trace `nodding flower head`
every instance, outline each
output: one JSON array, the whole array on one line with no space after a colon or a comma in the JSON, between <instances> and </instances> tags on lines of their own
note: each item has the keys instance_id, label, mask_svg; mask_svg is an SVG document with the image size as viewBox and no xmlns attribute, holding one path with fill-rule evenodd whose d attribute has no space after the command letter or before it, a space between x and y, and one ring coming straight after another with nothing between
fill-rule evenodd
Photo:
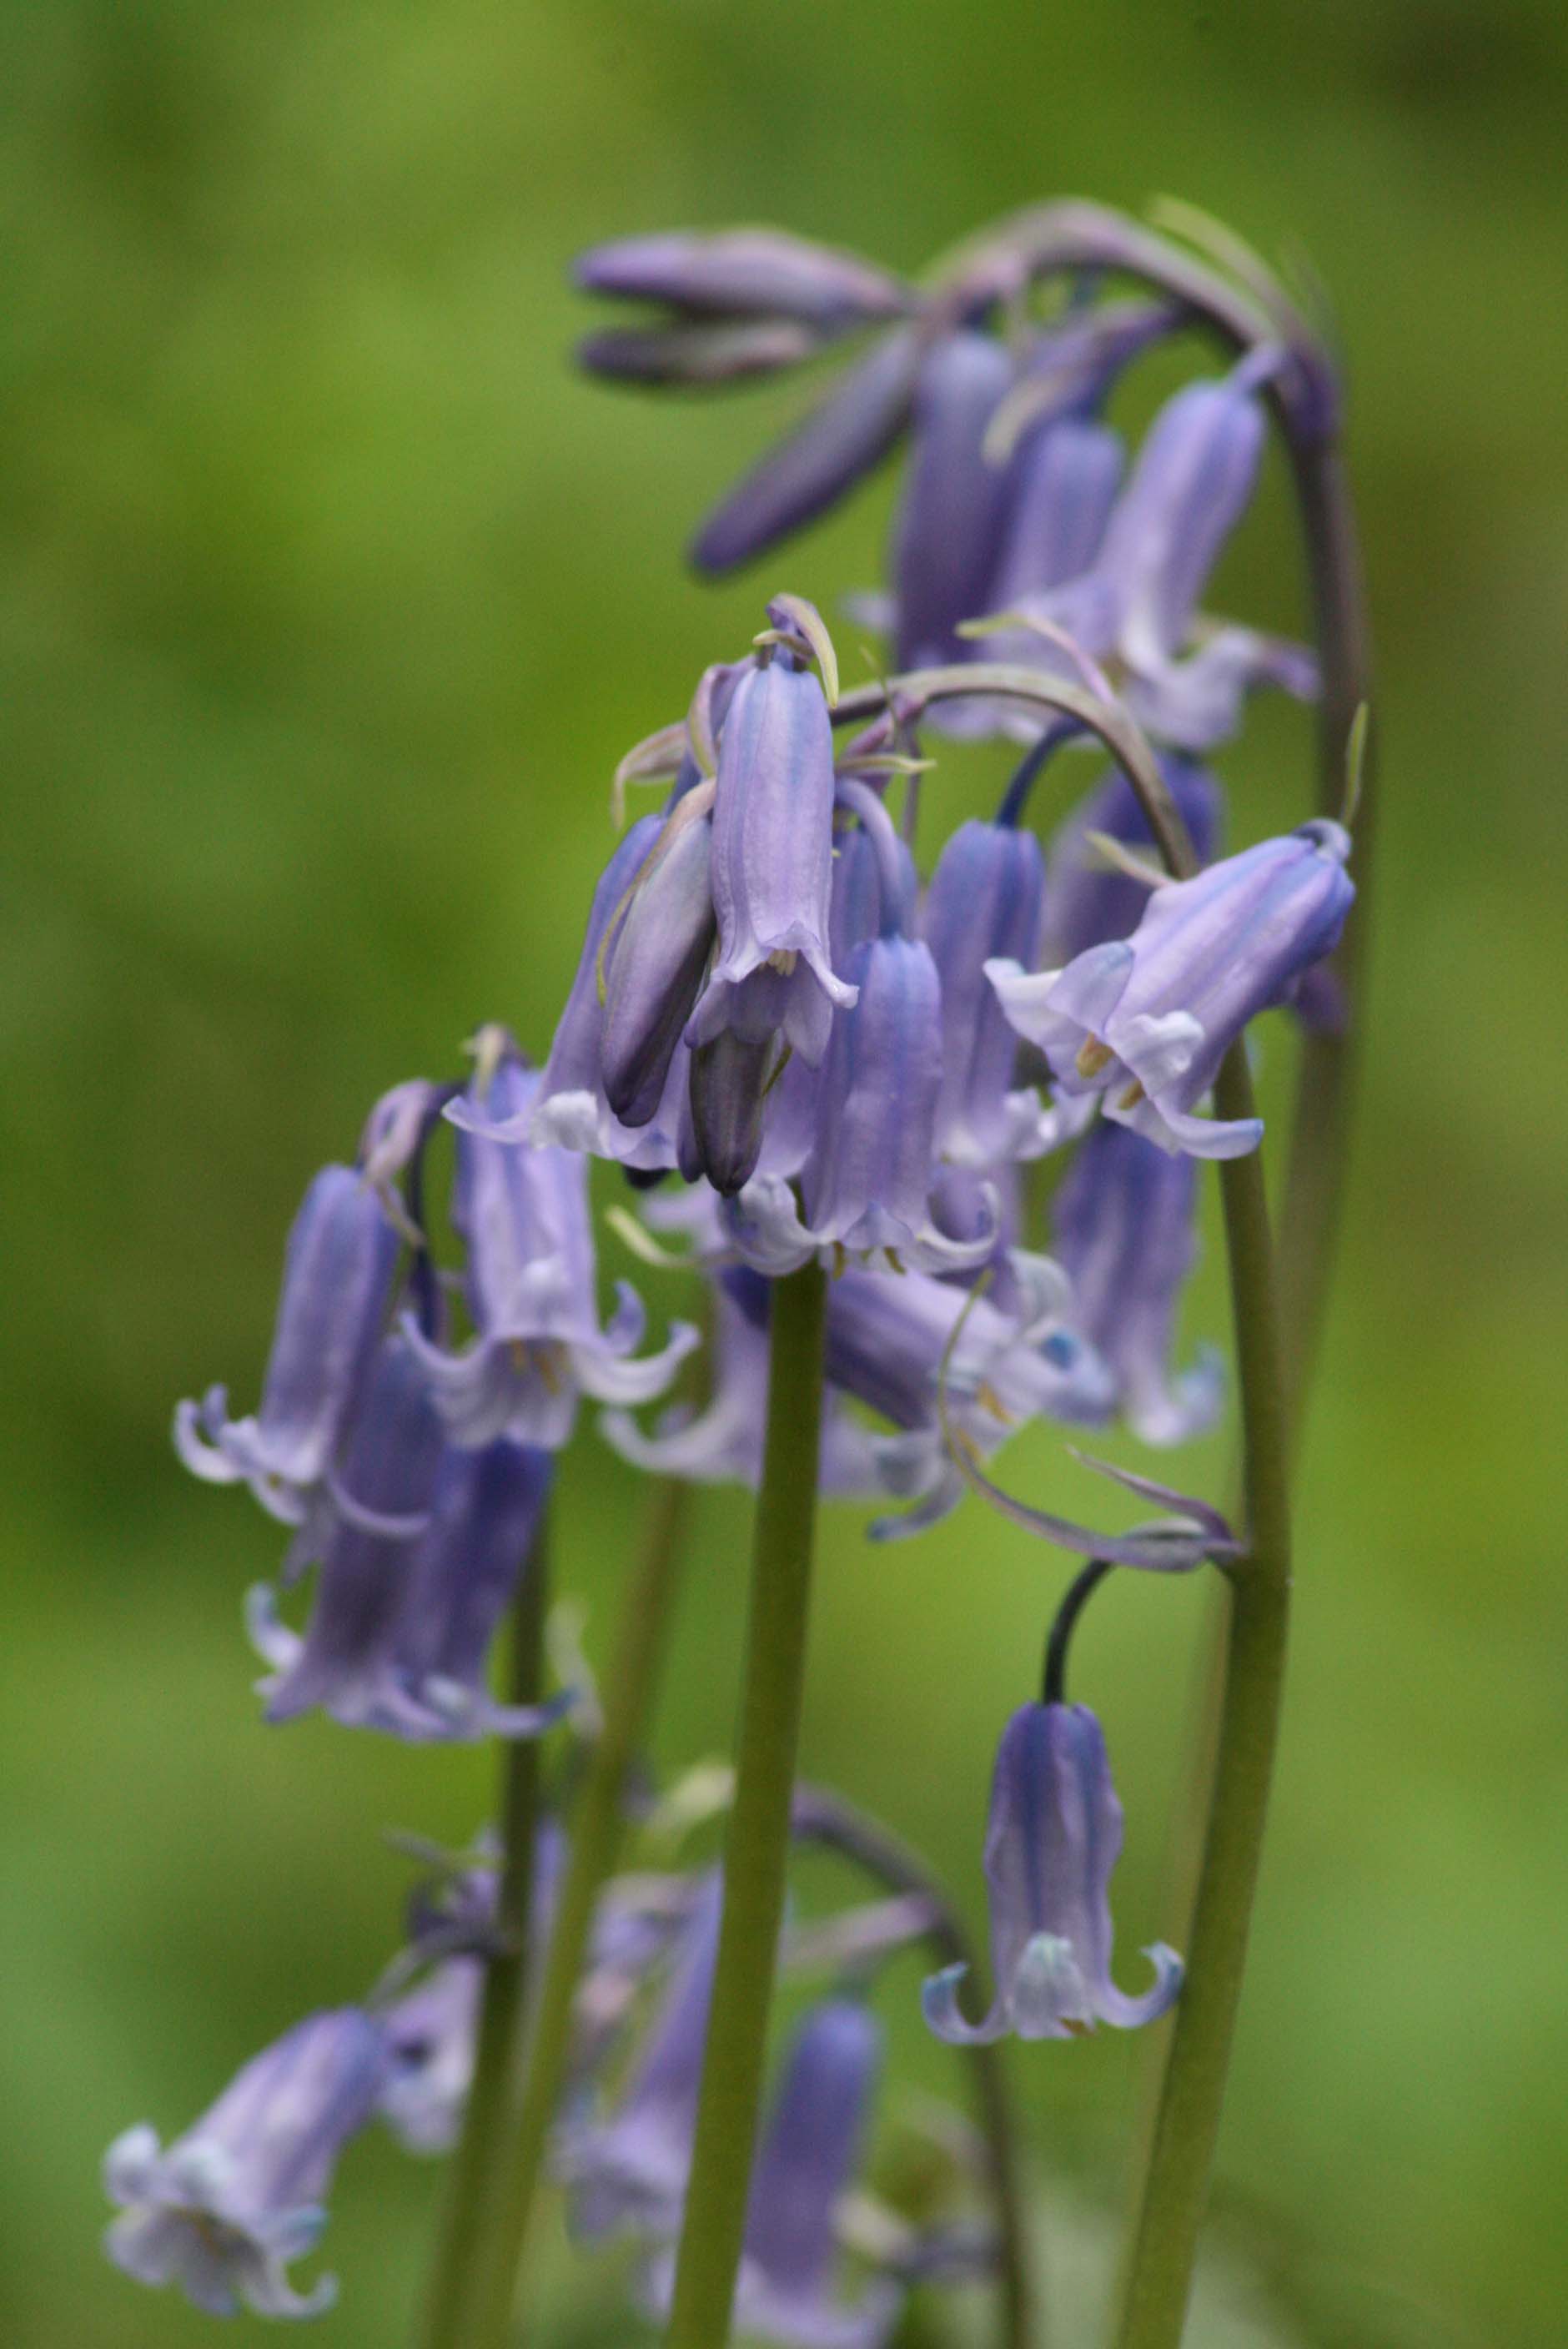
<instances>
[{"instance_id":1,"label":"nodding flower head","mask_svg":"<svg viewBox=\"0 0 1568 2349\"><path fill-rule=\"evenodd\" d=\"M580 286L601 295L667 305L676 312L731 318L767 316L797 319L829 333L898 317L913 298L898 279L863 257L774 229L743 229L713 233L671 233L624 239L594 248L581 255L573 273Z\"/></svg>"},{"instance_id":2,"label":"nodding flower head","mask_svg":"<svg viewBox=\"0 0 1568 2349\"><path fill-rule=\"evenodd\" d=\"M289 1237L281 1302L258 1414L240 1421L228 1419L225 1390L211 1388L200 1405L182 1402L175 1416L175 1444L185 1466L208 1482L246 1481L269 1512L286 1522L299 1522L311 1490L324 1481L364 1387L389 1305L399 1240L376 1192L358 1172L332 1164L315 1176Z\"/></svg>"},{"instance_id":3,"label":"nodding flower head","mask_svg":"<svg viewBox=\"0 0 1568 2349\"><path fill-rule=\"evenodd\" d=\"M346 2008L312 2015L249 2063L202 2117L164 2150L150 2126L137 2126L115 2140L104 2158L105 2191L122 2209L106 2234L107 2253L126 2272L151 2286L177 2282L195 2305L213 2314L232 2315L242 2303L261 2316L309 2316L326 2309L335 2295L335 2280L325 2277L303 2295L288 2282L287 2265L314 2248L326 2220L323 2200L342 2147L370 2116L382 2076L386 2049L379 2027L359 2009Z\"/></svg>"},{"instance_id":4,"label":"nodding flower head","mask_svg":"<svg viewBox=\"0 0 1568 2349\"><path fill-rule=\"evenodd\" d=\"M971 820L951 835L938 860L923 905L922 928L940 980L941 1083L937 1102L935 1143L940 1154L965 1166L989 1167L1007 1154L1021 1117L1012 1081L1019 1044L985 976L986 960L1004 957L1031 968L1037 953L1046 875L1045 862L1034 833L1018 827Z\"/></svg>"},{"instance_id":5,"label":"nodding flower head","mask_svg":"<svg viewBox=\"0 0 1568 2349\"><path fill-rule=\"evenodd\" d=\"M923 361L915 398L909 467L902 496L892 563L896 624L896 660L901 670L940 665L968 657L970 647L955 634L960 624L984 616L1007 515L1008 471L985 454L985 432L1014 378L1013 363L1001 342L977 330L962 330L935 342Z\"/></svg>"},{"instance_id":6,"label":"nodding flower head","mask_svg":"<svg viewBox=\"0 0 1568 2349\"><path fill-rule=\"evenodd\" d=\"M1151 426L1125 487L1109 512L1094 561L1075 577L1010 599L1012 609L1064 629L1092 659L1119 665L1127 705L1150 736L1180 748L1201 752L1233 734L1245 694L1255 685L1272 683L1305 698L1317 690L1316 665L1303 648L1228 624L1200 629L1199 599L1221 551L1252 500L1265 429L1259 388L1279 367L1283 354L1270 347L1248 354L1227 378L1188 384L1165 406ZM1034 657L1057 670L1066 657L1042 643Z\"/></svg>"},{"instance_id":7,"label":"nodding flower head","mask_svg":"<svg viewBox=\"0 0 1568 2349\"><path fill-rule=\"evenodd\" d=\"M813 2007L803 2019L784 2058L782 2077L758 2150L736 2296L736 2329L787 2349L877 2349L889 2338L902 2305L902 2290L887 2278L873 2279L856 2303L847 2306L836 2291L840 2261L838 2211L856 2176L882 2056L882 2030L869 2008L853 1999L833 1999Z\"/></svg>"},{"instance_id":8,"label":"nodding flower head","mask_svg":"<svg viewBox=\"0 0 1568 2349\"><path fill-rule=\"evenodd\" d=\"M928 1980L923 2000L926 2021L936 2035L953 2044L987 2043L1012 2033L1025 2039L1064 2038L1093 2028L1098 2020L1128 2029L1156 2019L1172 2004L1181 1983L1181 1961L1161 1944L1148 1951L1158 1979L1143 1998L1130 1998L1115 1987L1110 1972L1113 1936L1108 1887L1122 1846L1122 1811L1112 1783L1102 1733L1094 1713L1080 1705L1031 1703L1017 1710L1005 1728L996 1754L984 1862L989 1897L994 1998L990 2012L977 2023L964 2017L958 1994L967 1969L952 1967Z\"/></svg>"},{"instance_id":9,"label":"nodding flower head","mask_svg":"<svg viewBox=\"0 0 1568 2349\"><path fill-rule=\"evenodd\" d=\"M1154 889L1132 937L1090 947L1063 968L1027 977L1014 963L994 962L988 971L1007 1016L1018 1031L1047 1052L1064 1092L1101 1093L1106 1113L1168 1150L1217 1158L1243 1154L1258 1145L1261 1121L1215 1121L1191 1113L1211 1085L1225 1052L1256 1013L1284 1001L1303 973L1336 945L1355 892L1344 867L1351 842L1339 824L1319 820L1214 864L1192 878Z\"/></svg>"},{"instance_id":10,"label":"nodding flower head","mask_svg":"<svg viewBox=\"0 0 1568 2349\"><path fill-rule=\"evenodd\" d=\"M640 882L648 874L665 829L665 817L651 813L629 828L597 884L575 974L536 1093L530 1096L525 1118L500 1124L469 1108L464 1112L475 1129L493 1139L559 1144L646 1171L673 1164L676 1127L686 1081L686 1054L677 1034L667 1061L663 1094L642 1124L627 1124L612 1107L604 1082L603 1049L608 998L608 962ZM647 976L647 962L638 954L622 975L622 1042ZM660 1011L640 997L648 1011L647 1053L639 1073L645 1075L663 1038ZM678 988L680 964L677 957L672 985ZM640 1090L629 1095L644 1105Z\"/></svg>"},{"instance_id":11,"label":"nodding flower head","mask_svg":"<svg viewBox=\"0 0 1568 2349\"><path fill-rule=\"evenodd\" d=\"M732 988L766 966L784 978L794 978L779 1026L796 1049L820 1060L825 1035L810 997L818 989L830 1007L852 1004L854 993L832 971L828 938L833 848L834 763L831 725L821 683L782 649L746 669L733 688L720 734L713 812L712 887L719 945L709 988ZM699 1009L692 1030L693 1043L707 1040L725 1024L721 1006Z\"/></svg>"},{"instance_id":12,"label":"nodding flower head","mask_svg":"<svg viewBox=\"0 0 1568 2349\"><path fill-rule=\"evenodd\" d=\"M722 1905L722 1878L714 1873L692 1910L675 1967L630 2081L614 2114L608 2119L568 2126L557 2145L556 2168L570 2191L573 2232L587 2240L627 2230L656 2238L671 2238L678 2230L691 2156Z\"/></svg>"},{"instance_id":13,"label":"nodding flower head","mask_svg":"<svg viewBox=\"0 0 1568 2349\"><path fill-rule=\"evenodd\" d=\"M607 1402L637 1403L656 1398L698 1338L691 1327L675 1324L667 1346L650 1357L633 1359L646 1326L643 1306L629 1284L619 1284L617 1309L607 1328L600 1326L585 1161L573 1151L496 1139L495 1133L526 1131L537 1103L541 1078L511 1051L464 1102L451 1105L459 1130L453 1222L466 1244L469 1302L477 1334L467 1350L449 1353L409 1324L407 1334L423 1363L436 1405L455 1441L477 1447L503 1434L521 1445L556 1451L570 1438L581 1392Z\"/></svg>"},{"instance_id":14,"label":"nodding flower head","mask_svg":"<svg viewBox=\"0 0 1568 2349\"><path fill-rule=\"evenodd\" d=\"M1222 1360L1212 1348L1203 1348L1190 1371L1175 1375L1171 1369L1174 1324L1181 1291L1195 1259L1196 1165L1188 1156L1172 1156L1121 1124L1100 1120L1080 1145L1051 1203L1054 1253L1072 1284L1078 1324L1110 1366L1119 1382L1120 1408L1132 1430L1146 1443L1181 1444L1210 1428L1218 1416L1225 1391Z\"/></svg>"}]
</instances>

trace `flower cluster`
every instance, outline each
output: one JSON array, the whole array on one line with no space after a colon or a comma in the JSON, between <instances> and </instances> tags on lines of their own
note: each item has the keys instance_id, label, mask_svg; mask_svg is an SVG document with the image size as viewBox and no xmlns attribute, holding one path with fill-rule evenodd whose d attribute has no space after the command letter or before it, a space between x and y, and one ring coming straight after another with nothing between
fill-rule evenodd
<instances>
[{"instance_id":1,"label":"flower cluster","mask_svg":"<svg viewBox=\"0 0 1568 2349\"><path fill-rule=\"evenodd\" d=\"M873 2111L884 2046L872 2001L883 1960L920 1939L937 1955L923 2009L934 2035L961 2047L1143 2024L1178 1998L1181 1961L1157 1943L1153 1987L1131 1997L1112 1978L1109 1887L1123 1828L1099 1722L1063 1690L1068 1634L1108 1565L1184 1570L1242 1547L1215 1510L1127 1469L1109 1472L1165 1512L1132 1533L1103 1535L1026 1506L992 1481L994 1455L1036 1418L1179 1445L1217 1420L1224 1384L1212 1348L1178 1366L1203 1163L1253 1153L1263 1122L1215 1112L1261 1013L1336 1016L1330 957L1352 904L1349 832L1326 817L1222 854L1226 809L1207 756L1235 736L1254 688L1317 692L1310 653L1200 608L1215 562L1252 501L1271 406L1298 436L1328 430L1334 386L1288 305L1257 291L1224 315L1233 363L1180 389L1131 450L1110 415L1122 375L1187 321L1179 299L1105 299L1093 221L1078 223L1083 266L1057 313L1031 306L1026 247L995 243L920 291L864 260L771 232L644 237L586 255L583 285L655 315L590 338L585 363L619 380L717 383L789 366L862 332L873 337L821 407L709 519L695 550L703 569L727 570L819 514L908 434L886 592L859 608L889 634L895 676L845 695L823 616L802 595L775 595L751 643L702 672L683 717L635 746L616 781L663 793L612 849L588 911L578 966L540 1067L499 1027L480 1030L467 1081L399 1083L371 1112L356 1161L315 1177L289 1238L275 1333L255 1414L236 1419L220 1386L175 1413L178 1454L205 1482L243 1485L291 1536L280 1569L246 1601L269 1723L311 1712L408 1740L573 1738L523 1850L482 1840L416 1899L407 1946L363 2003L311 2016L248 2064L207 2114L167 2149L142 2126L109 2149L110 2255L146 2282L178 2281L202 2308L306 2315L331 2295L290 2285L344 2145L377 2117L416 2153L447 2149L466 2128L496 1961L545 1969L566 1948L571 2043L548 2099L549 2163L580 2244L630 2238L643 2310L668 2308L689 2191L725 1913L724 1867L679 1841L704 1819L620 1762L609 1807L637 1850L573 1909L573 1791L612 1745L583 1664L551 1696L493 1693L490 1651L509 1609L527 1619L554 1468L588 1399L620 1459L663 1479L764 1485L781 1282L806 1270L821 1296L818 1490L877 1504L873 1536L915 1536L975 1488L1037 1533L1090 1557L1051 1630L1042 1690L1001 1731L984 1854L994 1981L983 2015L953 1904L883 1831L830 1798L794 1789L794 1842L828 1841L882 1897L787 1927L774 1971L817 1980L779 2063L750 2178L733 2321L782 2349L879 2349L916 2283L1005 2264L998 2165L951 2158L907 2209L882 2182ZM628 1181L619 1236L700 1300L653 1349L635 1288L602 1311L590 1183ZM943 786L954 737L1009 745L982 813L929 837ZM1088 742L1112 754L1041 840L1029 817ZM531 1884L524 1936L503 1894ZM314 1577L302 1625L289 1594Z\"/></svg>"}]
</instances>

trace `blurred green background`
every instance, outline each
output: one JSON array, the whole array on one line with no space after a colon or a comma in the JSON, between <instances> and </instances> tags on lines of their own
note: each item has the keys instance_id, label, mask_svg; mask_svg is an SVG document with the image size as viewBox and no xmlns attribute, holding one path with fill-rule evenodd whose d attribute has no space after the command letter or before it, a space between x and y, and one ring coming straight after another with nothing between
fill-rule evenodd
<instances>
[{"instance_id":1,"label":"blurred green background","mask_svg":"<svg viewBox=\"0 0 1568 2349\"><path fill-rule=\"evenodd\" d=\"M194 2344L211 2329L172 2296L141 2294L98 2257L103 2144L144 2116L177 2130L239 2063L307 2006L355 1996L397 1933L405 1872L384 1824L464 1838L488 1801L485 1754L407 1751L314 1723L264 1730L238 1618L273 1530L177 1469L166 1441L172 1399L227 1376L248 1400L263 1359L283 1234L309 1171L351 1148L382 1088L454 1055L485 1016L544 1044L606 848L606 777L786 584L828 606L877 574L887 483L757 575L720 593L682 573L678 548L708 498L793 409L799 386L701 408L638 401L575 380L564 265L576 246L634 228L772 218L913 267L972 223L1055 191L1140 205L1162 190L1224 215L1272 249L1299 238L1334 290L1353 364L1353 438L1380 644L1387 802L1370 1053L1343 1263L1305 1462L1288 1736L1221 2168L1219 2228L1289 2339L1535 2349L1565 2337L1564 1594L1561 1510L1566 17L1549 0L1292 5L704 5L704 0L53 0L0 16L0 176L12 224L1 314L0 991L6 1266L3 2272L7 2344ZM881 1552L830 1519L810 1691L809 1766L924 1839L978 1914L978 1838L993 1740L1066 1569L975 1506L921 1544ZM1180 1782L1199 1591L1127 1581L1097 1605L1078 1682L1106 1716L1130 1820L1119 1909L1125 1971L1162 1923L1162 1844ZM401 2341L429 2231L437 2175L367 2143L346 2162L327 2245L345 2283L322 2340ZM742 1599L745 1508L705 1498L660 1749L673 1762L727 1742ZM1043 2158L1091 2204L1114 2199L1140 2050L1108 2033L1019 2058ZM585 1437L565 1469L559 1555L601 1638L635 1517L635 1485ZM1229 766L1241 837L1292 819L1308 788L1300 713L1264 709ZM1278 481L1242 540L1216 599L1283 626L1299 619L1295 550ZM1008 1477L1092 1508L1099 1500L1044 1430L1008 1454ZM624 2339L598 2279L560 2283L549 2337ZM992 771L953 761L930 796L956 814ZM940 2085L902 1976L901 2049ZM1222 1327L1212 1247L1194 1328Z\"/></svg>"}]
</instances>

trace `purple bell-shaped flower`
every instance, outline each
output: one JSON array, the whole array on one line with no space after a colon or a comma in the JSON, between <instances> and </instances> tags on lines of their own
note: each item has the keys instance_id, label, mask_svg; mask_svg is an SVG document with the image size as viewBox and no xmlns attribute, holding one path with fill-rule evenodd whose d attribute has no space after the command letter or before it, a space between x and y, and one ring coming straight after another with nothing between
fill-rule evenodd
<instances>
[{"instance_id":1,"label":"purple bell-shaped flower","mask_svg":"<svg viewBox=\"0 0 1568 2349\"><path fill-rule=\"evenodd\" d=\"M229 1420L225 1389L211 1388L200 1404L183 1401L176 1411L173 1439L183 1464L205 1482L246 1482L270 1513L288 1524L301 1521L310 1492L324 1481L365 1385L388 1309L400 1242L376 1192L358 1172L334 1164L315 1176L289 1237L279 1313L258 1414L240 1421Z\"/></svg>"},{"instance_id":2,"label":"purple bell-shaped flower","mask_svg":"<svg viewBox=\"0 0 1568 2349\"><path fill-rule=\"evenodd\" d=\"M1089 947L1062 969L1029 976L1006 961L991 963L988 971L1011 1024L1047 1052L1064 1092L1102 1094L1105 1112L1167 1150L1212 1157L1242 1155L1258 1145L1261 1121L1214 1121L1192 1114L1230 1046L1257 1013L1284 1000L1304 972L1336 945L1355 892L1345 869L1350 837L1339 824L1321 819L1212 865L1191 879L1155 888L1132 937Z\"/></svg>"},{"instance_id":3,"label":"purple bell-shaped flower","mask_svg":"<svg viewBox=\"0 0 1568 2349\"><path fill-rule=\"evenodd\" d=\"M1120 1409L1132 1431L1147 1443L1162 1445L1184 1443L1214 1424L1223 1400L1222 1361L1214 1349L1204 1347L1189 1371L1173 1375L1171 1365L1176 1309L1195 1256L1196 1164L1188 1155L1173 1156L1123 1125L1101 1120L1082 1142L1052 1201L1054 1254L1072 1284L1077 1324L1113 1370L1119 1385Z\"/></svg>"},{"instance_id":4,"label":"purple bell-shaped flower","mask_svg":"<svg viewBox=\"0 0 1568 2349\"><path fill-rule=\"evenodd\" d=\"M541 1078L508 1050L479 1099L451 1105L459 1132L452 1219L467 1247L469 1302L477 1334L470 1346L454 1355L408 1324L407 1333L423 1363L436 1405L455 1441L478 1447L502 1434L525 1446L557 1451L572 1435L580 1392L611 1403L638 1403L656 1398L699 1337L694 1328L676 1323L663 1350L634 1360L645 1328L645 1309L628 1283L618 1285L616 1311L607 1328L600 1325L585 1161L558 1146L533 1147L491 1138L496 1131L525 1130L537 1100Z\"/></svg>"},{"instance_id":5,"label":"purple bell-shaped flower","mask_svg":"<svg viewBox=\"0 0 1568 2349\"><path fill-rule=\"evenodd\" d=\"M984 1862L989 1897L995 2000L980 2023L968 2022L958 2004L965 1967L952 1967L928 1980L923 2002L927 2023L939 2038L959 2044L990 2042L1011 2033L1026 2039L1063 2038L1091 2029L1098 2020L1131 2029L1165 2013L1181 1990L1181 1961L1160 1943L1145 1952L1156 1967L1156 1984L1140 1999L1119 1991L1110 1976L1113 1934L1108 1889L1122 1844L1122 1817L1099 1722L1088 1707L1032 1702L1016 1711L1004 1731L996 1754Z\"/></svg>"},{"instance_id":6,"label":"purple bell-shaped flower","mask_svg":"<svg viewBox=\"0 0 1568 2349\"><path fill-rule=\"evenodd\" d=\"M380 2028L360 2009L345 2008L311 2016L247 2064L207 2113L165 2149L150 2125L134 2127L114 2141L104 2158L105 2191L122 2209L105 2237L108 2257L137 2280L154 2286L178 2282L194 2305L212 2314L231 2315L242 2304L260 2315L302 2317L321 2313L335 2298L335 2280L324 2278L304 2295L290 2285L286 2267L314 2248L326 2221L323 2201L340 2152L370 2116L382 2077L386 2047Z\"/></svg>"}]
</instances>

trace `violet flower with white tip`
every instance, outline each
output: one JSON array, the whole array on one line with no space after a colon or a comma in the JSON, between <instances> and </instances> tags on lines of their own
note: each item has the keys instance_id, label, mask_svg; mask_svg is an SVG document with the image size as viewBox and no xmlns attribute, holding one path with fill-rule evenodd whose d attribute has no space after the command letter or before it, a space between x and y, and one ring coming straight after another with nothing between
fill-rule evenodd
<instances>
[{"instance_id":1,"label":"violet flower with white tip","mask_svg":"<svg viewBox=\"0 0 1568 2349\"><path fill-rule=\"evenodd\" d=\"M113 2141L103 2162L106 2193L121 2209L105 2236L108 2256L129 2275L151 2286L178 2282L194 2305L211 2314L232 2315L242 2305L264 2317L304 2317L323 2313L335 2298L335 2280L325 2276L302 2294L288 2282L287 2266L314 2249L326 2220L323 2200L343 2147L370 2118L387 2055L381 2030L364 2011L345 2008L312 2015L246 2064L211 2108L165 2150L150 2125L133 2127Z\"/></svg>"},{"instance_id":2,"label":"violet flower with white tip","mask_svg":"<svg viewBox=\"0 0 1568 2349\"><path fill-rule=\"evenodd\" d=\"M1140 1998L1128 1997L1111 1980L1112 1928L1108 1886L1122 1845L1122 1810L1112 1784L1102 1732L1092 1712L1080 1705L1029 1703L1016 1711L1004 1731L995 1759L984 1861L989 1898L994 2001L977 2023L965 2017L958 1996L967 1968L951 1966L925 1984L923 2007L930 2029L951 2044L985 2044L1012 2033L1024 2039L1068 2038L1103 2021L1120 2028L1139 2027L1165 2013L1176 1999L1182 1978L1181 1961L1161 1943L1145 1951L1156 1968L1156 1983Z\"/></svg>"},{"instance_id":3,"label":"violet flower with white tip","mask_svg":"<svg viewBox=\"0 0 1568 2349\"><path fill-rule=\"evenodd\" d=\"M1062 969L1027 975L1013 963L995 961L987 969L1008 1019L1022 1035L1046 1051L1065 1093L1100 1093L1105 1113L1171 1152L1221 1159L1254 1150L1263 1131L1261 1120L1220 1121L1193 1114L1228 1049L1257 1013L1284 1001L1303 973L1335 947L1355 893L1345 869L1350 838L1339 824L1319 819L1212 865L1192 878L1155 888L1131 938L1090 947Z\"/></svg>"},{"instance_id":4,"label":"violet flower with white tip","mask_svg":"<svg viewBox=\"0 0 1568 2349\"><path fill-rule=\"evenodd\" d=\"M374 1188L358 1171L332 1164L315 1176L289 1236L278 1316L259 1413L236 1422L228 1418L226 1390L211 1387L200 1403L182 1401L175 1413L174 1442L182 1463L207 1483L245 1482L270 1514L285 1523L299 1523L311 1493L326 1477L344 1431L362 1393L389 1306L400 1242Z\"/></svg>"},{"instance_id":5,"label":"violet flower with white tip","mask_svg":"<svg viewBox=\"0 0 1568 2349\"><path fill-rule=\"evenodd\" d=\"M509 1048L480 1092L451 1104L448 1113L459 1129L451 1221L467 1247L467 1293L477 1336L462 1351L450 1352L407 1321L407 1336L421 1360L437 1409L456 1443L477 1447L503 1435L522 1445L557 1451L573 1433L581 1392L609 1403L638 1403L655 1399L699 1339L695 1328L675 1323L665 1347L651 1356L633 1359L646 1327L643 1305L628 1283L617 1284L617 1309L607 1328L600 1325L585 1161L557 1146L532 1147L492 1138L496 1131L525 1131L538 1098L541 1079Z\"/></svg>"}]
</instances>

